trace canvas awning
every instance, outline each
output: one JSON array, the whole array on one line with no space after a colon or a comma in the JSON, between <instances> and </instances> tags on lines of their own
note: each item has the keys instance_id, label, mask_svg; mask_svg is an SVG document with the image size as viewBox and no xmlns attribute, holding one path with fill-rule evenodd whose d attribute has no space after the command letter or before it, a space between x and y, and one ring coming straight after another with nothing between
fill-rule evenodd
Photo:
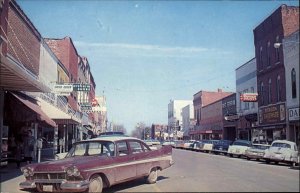
<instances>
[{"instance_id":1,"label":"canvas awning","mask_svg":"<svg viewBox=\"0 0 300 193\"><path fill-rule=\"evenodd\" d=\"M14 93L12 93L12 95L26 106L37 114L37 117L39 121L42 121L46 123L47 124L52 127L56 127L57 126L55 122L50 118L42 111L41 107L34 103Z\"/></svg>"}]
</instances>

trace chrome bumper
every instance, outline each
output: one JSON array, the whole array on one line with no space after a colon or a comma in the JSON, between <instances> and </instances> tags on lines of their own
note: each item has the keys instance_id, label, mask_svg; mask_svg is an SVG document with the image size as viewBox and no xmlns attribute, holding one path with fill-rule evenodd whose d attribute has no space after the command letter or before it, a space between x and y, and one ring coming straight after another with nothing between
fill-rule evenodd
<instances>
[{"instance_id":1,"label":"chrome bumper","mask_svg":"<svg viewBox=\"0 0 300 193\"><path fill-rule=\"evenodd\" d=\"M51 184L55 184L59 183L60 184L60 188L64 190L85 190L87 189L89 185L89 181L88 180L80 181L75 181L57 180L35 180L33 181L29 181L21 182L19 185L21 189L32 189L36 188L36 183L43 184L47 184L47 185Z\"/></svg>"}]
</instances>

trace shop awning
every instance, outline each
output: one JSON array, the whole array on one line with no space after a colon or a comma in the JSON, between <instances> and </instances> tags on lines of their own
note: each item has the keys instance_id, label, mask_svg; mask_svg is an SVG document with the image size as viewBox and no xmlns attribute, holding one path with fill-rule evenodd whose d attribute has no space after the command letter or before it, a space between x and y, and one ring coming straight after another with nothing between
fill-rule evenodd
<instances>
[{"instance_id":1,"label":"shop awning","mask_svg":"<svg viewBox=\"0 0 300 193\"><path fill-rule=\"evenodd\" d=\"M222 134L223 131L222 130L218 130L204 129L198 129L200 130L196 130L190 131L190 134Z\"/></svg>"},{"instance_id":2,"label":"shop awning","mask_svg":"<svg viewBox=\"0 0 300 193\"><path fill-rule=\"evenodd\" d=\"M28 100L21 97L16 94L12 93L13 96L25 105L32 110L37 113L38 117L37 115L39 121L43 121L48 124L48 125L52 127L56 127L57 126L55 122L47 116L37 104L35 104Z\"/></svg>"}]
</instances>

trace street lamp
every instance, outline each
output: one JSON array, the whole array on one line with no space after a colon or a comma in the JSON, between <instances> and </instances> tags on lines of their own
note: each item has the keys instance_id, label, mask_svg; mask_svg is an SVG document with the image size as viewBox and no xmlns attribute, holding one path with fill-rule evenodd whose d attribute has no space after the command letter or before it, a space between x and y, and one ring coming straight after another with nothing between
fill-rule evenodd
<instances>
[{"instance_id":1,"label":"street lamp","mask_svg":"<svg viewBox=\"0 0 300 193\"><path fill-rule=\"evenodd\" d=\"M287 41L289 42L284 42L282 43L278 42L274 43L274 48L278 49L282 44L291 43L298 43L299 45L299 41Z\"/></svg>"}]
</instances>

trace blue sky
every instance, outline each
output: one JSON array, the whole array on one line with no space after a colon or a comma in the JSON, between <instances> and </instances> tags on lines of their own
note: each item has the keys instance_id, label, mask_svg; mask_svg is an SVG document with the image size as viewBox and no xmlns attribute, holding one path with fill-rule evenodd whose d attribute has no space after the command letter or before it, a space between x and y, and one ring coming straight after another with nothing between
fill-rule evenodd
<instances>
[{"instance_id":1,"label":"blue sky","mask_svg":"<svg viewBox=\"0 0 300 193\"><path fill-rule=\"evenodd\" d=\"M56 38L71 37L80 55L88 57L96 84L96 94L101 95L103 90L107 98L108 116L109 121L124 125L127 130L131 131L137 122L144 122L149 125L153 123L160 124L167 124L168 106L170 99L177 99L192 100L194 94L201 90L216 91L219 87L226 91L235 91L235 69L254 57L253 29L282 4L299 6L299 1L161 1L81 1L77 0L71 1L64 0L60 1L52 0L48 1L18 0L19 4L43 37Z\"/></svg>"}]
</instances>

